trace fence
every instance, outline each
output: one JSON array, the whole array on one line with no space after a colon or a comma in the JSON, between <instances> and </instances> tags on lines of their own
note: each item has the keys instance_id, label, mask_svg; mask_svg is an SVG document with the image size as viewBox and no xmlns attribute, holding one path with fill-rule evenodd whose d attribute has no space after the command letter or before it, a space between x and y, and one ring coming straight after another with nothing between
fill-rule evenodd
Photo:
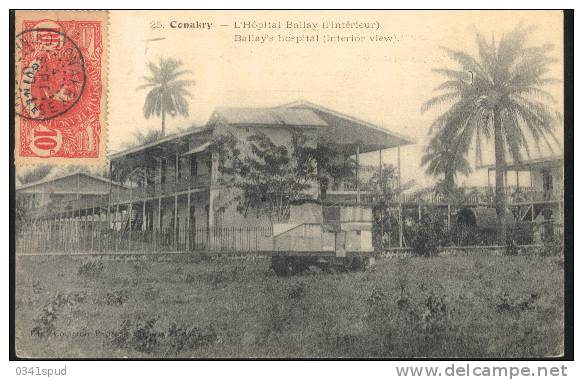
<instances>
[{"instance_id":1,"label":"fence","mask_svg":"<svg viewBox=\"0 0 583 380\"><path fill-rule=\"evenodd\" d=\"M254 252L271 250L273 246L272 227L193 227L188 230L184 227L175 229L167 228L161 231L155 230L142 230L116 229L108 228L107 222L62 221L64 222L39 223L22 228L17 235L16 244L16 252L31 253L111 253L132 252L146 253L165 252L223 251L246 252Z\"/></svg>"}]
</instances>

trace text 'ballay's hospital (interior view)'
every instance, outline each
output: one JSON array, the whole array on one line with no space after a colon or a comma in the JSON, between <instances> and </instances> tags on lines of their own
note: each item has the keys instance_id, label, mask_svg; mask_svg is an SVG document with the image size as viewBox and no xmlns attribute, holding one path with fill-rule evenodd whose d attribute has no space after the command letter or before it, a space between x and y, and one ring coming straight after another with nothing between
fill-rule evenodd
<instances>
[{"instance_id":1,"label":"text 'ballay's hospital (interior view)'","mask_svg":"<svg viewBox=\"0 0 583 380\"><path fill-rule=\"evenodd\" d=\"M449 229L459 222L486 229L495 228L494 191L490 179L494 166L480 168L488 171L488 186L473 187L463 200L455 203L429 191L400 191L405 185L400 183L400 147L416 143L413 139L346 114L304 101L268 108L217 108L204 126L190 129L112 154L106 177L78 171L18 186L16 192L29 219L34 220L34 229L26 233L43 235L43 239L22 239L18 246L21 251L131 251L170 252L203 250L258 251L275 249L273 235L302 227L302 236L313 234L322 240L322 231L314 231L306 226L315 225L325 229L326 219L347 220L355 224L386 219L379 227L350 227L354 236L348 244L354 249L368 247L380 239L385 247L404 247L407 243L402 232L409 220L421 220L429 208L440 210ZM315 184L306 191L304 202L298 202L290 210L287 220L275 227L269 217L252 211L242 212L232 200L232 189L222 179L217 153L212 151L212 143L218 134L230 133L240 141L261 131L277 145L289 145L294 131L302 131L311 143L331 141L340 146L339 159L355 161L354 178L331 179L324 190ZM524 244L536 243L540 225L549 220L554 233L562 233L563 207L563 154L507 163L505 179L509 224L523 224L528 226ZM386 198L371 179L375 176L383 177L383 168L390 164L396 169L393 195ZM361 154L379 152L378 165L362 165ZM342 205L335 215L323 215L311 209L323 206ZM397 162L382 163L381 151L396 150Z\"/></svg>"}]
</instances>

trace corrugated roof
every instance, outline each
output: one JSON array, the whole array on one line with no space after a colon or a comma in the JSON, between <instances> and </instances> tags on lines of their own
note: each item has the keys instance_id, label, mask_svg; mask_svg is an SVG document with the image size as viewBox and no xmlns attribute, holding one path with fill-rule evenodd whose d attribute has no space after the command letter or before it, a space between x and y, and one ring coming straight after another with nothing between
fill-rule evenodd
<instances>
[{"instance_id":1,"label":"corrugated roof","mask_svg":"<svg viewBox=\"0 0 583 380\"><path fill-rule=\"evenodd\" d=\"M110 179L97 175L81 171L74 171L76 172L67 173L62 175L56 176L48 176L40 180L28 183L15 188L15 191L26 189L47 183L53 182L77 175L83 175L93 179L98 180L107 184L111 183L117 186L127 188L126 186L115 181L110 181Z\"/></svg>"},{"instance_id":2,"label":"corrugated roof","mask_svg":"<svg viewBox=\"0 0 583 380\"><path fill-rule=\"evenodd\" d=\"M275 108L251 108L247 107L243 108L220 108L216 109L216 113L225 120L228 124L249 125L267 125L271 126L275 125L284 126L313 126L324 127L329 125L314 112L308 109L290 109L277 107Z\"/></svg>"},{"instance_id":3,"label":"corrugated roof","mask_svg":"<svg viewBox=\"0 0 583 380\"><path fill-rule=\"evenodd\" d=\"M158 140L152 142L137 146L126 149L125 150L108 154L108 159L113 160L126 156L126 155L138 152L166 143L191 135L207 131L209 130L207 126L202 127L197 127L191 128L185 131L172 134L165 136Z\"/></svg>"},{"instance_id":4,"label":"corrugated roof","mask_svg":"<svg viewBox=\"0 0 583 380\"><path fill-rule=\"evenodd\" d=\"M401 134L389 129L384 126L379 126L364 120L339 112L326 107L303 100L299 100L294 102L282 105L281 108L296 109L312 109L344 119L348 120L357 124L359 124L371 129L376 130L399 140L399 145L404 145L415 144L416 140L410 137Z\"/></svg>"},{"instance_id":5,"label":"corrugated roof","mask_svg":"<svg viewBox=\"0 0 583 380\"><path fill-rule=\"evenodd\" d=\"M563 161L564 159L563 155L550 155L552 156L530 158L523 160L520 162L512 162L510 159L505 166L507 170L523 169L527 169L537 167L542 167L558 163L559 161ZM486 168L493 169L496 167L495 163L491 163L483 165L479 165L476 169L482 169Z\"/></svg>"}]
</instances>

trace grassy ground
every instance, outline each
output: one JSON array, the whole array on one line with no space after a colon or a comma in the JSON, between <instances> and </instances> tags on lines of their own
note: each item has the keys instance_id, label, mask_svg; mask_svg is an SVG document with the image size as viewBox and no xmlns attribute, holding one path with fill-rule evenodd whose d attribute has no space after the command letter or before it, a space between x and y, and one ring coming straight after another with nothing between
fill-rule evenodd
<instances>
[{"instance_id":1,"label":"grassy ground","mask_svg":"<svg viewBox=\"0 0 583 380\"><path fill-rule=\"evenodd\" d=\"M284 278L277 277L269 270L269 261L264 259L246 260L224 259L203 261L183 258L170 261L102 261L64 257L18 257L16 263L16 352L23 357L412 357L538 357L562 354L563 340L563 260L556 257L477 254L426 258L390 258L378 260L375 267L365 272L342 274L308 274Z\"/></svg>"}]
</instances>

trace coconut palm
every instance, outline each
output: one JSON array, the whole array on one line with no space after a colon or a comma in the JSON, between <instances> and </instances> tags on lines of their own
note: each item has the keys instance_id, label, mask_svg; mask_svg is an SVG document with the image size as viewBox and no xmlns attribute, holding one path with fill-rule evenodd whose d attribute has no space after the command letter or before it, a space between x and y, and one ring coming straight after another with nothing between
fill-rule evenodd
<instances>
[{"instance_id":1,"label":"coconut palm","mask_svg":"<svg viewBox=\"0 0 583 380\"><path fill-rule=\"evenodd\" d=\"M448 141L457 141L459 151L467 153L471 144L475 145L477 159L481 160L482 144L484 140L494 140L496 183L496 195L495 199L499 242L504 243L506 235L504 217L506 209L503 179L508 151L515 162L520 162L523 150L530 156L529 141L534 141L538 149L542 140L553 150L548 138L556 139L553 132L555 126L562 116L549 107L549 103L556 103L553 97L544 87L559 81L548 76L549 66L557 60L549 56L553 45L527 46L528 33L533 29L519 26L511 32L502 36L498 42L493 39L489 43L480 33L476 33L478 52L477 56L447 48L442 48L459 66L453 70L445 68L433 70L446 78L444 82L435 89L441 93L425 102L422 108L422 112L441 104L450 103L450 107L433 121L430 134L435 131Z\"/></svg>"},{"instance_id":2,"label":"coconut palm","mask_svg":"<svg viewBox=\"0 0 583 380\"><path fill-rule=\"evenodd\" d=\"M448 141L438 134L431 139L429 144L426 148L425 153L422 157L421 162L421 166L427 166L426 170L426 174L436 177L443 175L443 181L441 187L447 194L455 189L455 179L458 173L465 175L471 174L471 168L469 163L465 156L464 152L461 152L457 149L458 145L455 141Z\"/></svg>"},{"instance_id":3,"label":"coconut palm","mask_svg":"<svg viewBox=\"0 0 583 380\"><path fill-rule=\"evenodd\" d=\"M143 108L144 115L147 119L154 115L161 118L161 136L165 136L165 125L166 113L173 117L177 115L188 116L189 111L187 101L185 97L192 97L187 88L195 83L190 80L178 79L185 75L191 73L191 70L181 70L182 62L171 58L161 58L158 65L151 62L147 64L151 75L143 78L146 83L138 87L138 89L149 89Z\"/></svg>"}]
</instances>

